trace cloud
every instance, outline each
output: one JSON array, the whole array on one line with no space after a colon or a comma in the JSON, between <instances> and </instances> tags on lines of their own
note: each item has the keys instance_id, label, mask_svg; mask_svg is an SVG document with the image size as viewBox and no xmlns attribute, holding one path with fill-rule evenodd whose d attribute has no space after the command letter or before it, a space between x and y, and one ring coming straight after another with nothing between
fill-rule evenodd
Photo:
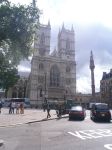
<instances>
[{"instance_id":1,"label":"cloud","mask_svg":"<svg viewBox=\"0 0 112 150\"><path fill-rule=\"evenodd\" d=\"M75 30L75 39L76 43L75 44L76 51L77 75L77 91L80 92L86 93L91 92L91 80L89 64L90 58L90 53L91 49L93 51L95 66L95 71L94 69L95 75L95 79L96 91L99 91L100 89L100 81L102 77L103 72L109 72L112 66L112 46L111 42L112 36L112 30L108 28L98 24L97 26L96 24L91 26L86 27L77 25L76 24L74 28ZM54 26L52 30L51 39L51 50L53 50L57 45L57 37L59 29L59 26ZM19 67L19 71L21 68L21 71L30 71L30 63L26 62L21 62L21 64ZM65 26L66 28L69 26L70 30L71 28L68 24L67 27Z\"/></svg>"},{"instance_id":2,"label":"cloud","mask_svg":"<svg viewBox=\"0 0 112 150\"><path fill-rule=\"evenodd\" d=\"M108 53L111 57L112 46L111 42L112 36L112 30L105 27L101 25L92 25L94 26L89 26L86 28L81 27L81 26L75 29L77 30L75 30L76 36L75 35L76 43L76 50L77 56L78 58L83 55L80 55L85 53L85 57L89 56L87 55L86 54L88 54L92 49L95 56L96 54L96 58L98 58L100 60L104 59L107 56L104 56L104 53ZM104 63L104 60L103 61Z\"/></svg>"},{"instance_id":3,"label":"cloud","mask_svg":"<svg viewBox=\"0 0 112 150\"><path fill-rule=\"evenodd\" d=\"M21 61L20 64L19 66L18 64L18 71L21 72L30 72L31 70L31 65L30 61L24 60L25 61Z\"/></svg>"},{"instance_id":4,"label":"cloud","mask_svg":"<svg viewBox=\"0 0 112 150\"><path fill-rule=\"evenodd\" d=\"M70 0L72 1L66 0L38 0L37 2L38 6L42 11L43 9L43 14L40 19L41 23L48 23L49 18L50 19L51 25L51 52L56 46L57 48L57 37L59 29L59 27L61 27L63 22L65 23L65 27L69 29L71 29L72 24L73 24L75 32L75 49L76 53L77 73L77 87L79 92L83 92L86 93L91 92L90 70L89 67L90 51L92 50L93 52L95 64L95 77L96 91L99 91L100 83L100 81L102 77L102 73L106 71L108 72L112 67L112 14L112 10L111 8L112 4L112 0ZM21 66L22 66L30 68L30 64L25 63L21 63ZM28 2L28 1L32 2L32 0L24 0L24 2ZM25 68L21 69L25 71Z\"/></svg>"}]
</instances>

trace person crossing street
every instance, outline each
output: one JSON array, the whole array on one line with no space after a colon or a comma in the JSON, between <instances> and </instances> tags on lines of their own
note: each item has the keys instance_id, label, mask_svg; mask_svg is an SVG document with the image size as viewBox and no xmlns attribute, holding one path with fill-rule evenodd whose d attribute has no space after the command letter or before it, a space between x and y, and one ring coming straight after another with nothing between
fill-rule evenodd
<instances>
[{"instance_id":1,"label":"person crossing street","mask_svg":"<svg viewBox=\"0 0 112 150\"><path fill-rule=\"evenodd\" d=\"M47 105L47 118L50 118L51 117L50 112L50 106L48 102Z\"/></svg>"},{"instance_id":2,"label":"person crossing street","mask_svg":"<svg viewBox=\"0 0 112 150\"><path fill-rule=\"evenodd\" d=\"M1 115L2 104L1 100L0 103L0 113Z\"/></svg>"}]
</instances>

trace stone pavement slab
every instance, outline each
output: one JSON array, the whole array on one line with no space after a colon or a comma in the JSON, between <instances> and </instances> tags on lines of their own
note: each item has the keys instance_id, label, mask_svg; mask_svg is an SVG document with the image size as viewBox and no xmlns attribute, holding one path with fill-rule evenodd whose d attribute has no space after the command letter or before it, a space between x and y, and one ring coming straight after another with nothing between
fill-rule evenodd
<instances>
[{"instance_id":1,"label":"stone pavement slab","mask_svg":"<svg viewBox=\"0 0 112 150\"><path fill-rule=\"evenodd\" d=\"M2 111L2 113L0 115L0 127L7 127L12 126L19 125L27 123L37 122L47 120L47 114L46 110L45 113L43 110L33 109L25 109L24 114L10 114L9 115L8 110L7 108L3 108ZM57 118L56 111L54 110L52 110L50 111L51 117L50 119L54 119Z\"/></svg>"}]
</instances>

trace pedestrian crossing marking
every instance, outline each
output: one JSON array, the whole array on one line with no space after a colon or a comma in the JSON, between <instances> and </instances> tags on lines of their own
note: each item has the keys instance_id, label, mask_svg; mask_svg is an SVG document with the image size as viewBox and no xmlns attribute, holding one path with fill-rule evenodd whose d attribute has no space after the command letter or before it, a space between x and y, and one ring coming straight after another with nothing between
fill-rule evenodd
<instances>
[{"instance_id":1,"label":"pedestrian crossing marking","mask_svg":"<svg viewBox=\"0 0 112 150\"><path fill-rule=\"evenodd\" d=\"M94 139L104 137L108 137L112 136L112 129L99 129L95 130L84 130L72 132L69 132L67 133L78 138L82 139L83 140L90 139Z\"/></svg>"}]
</instances>

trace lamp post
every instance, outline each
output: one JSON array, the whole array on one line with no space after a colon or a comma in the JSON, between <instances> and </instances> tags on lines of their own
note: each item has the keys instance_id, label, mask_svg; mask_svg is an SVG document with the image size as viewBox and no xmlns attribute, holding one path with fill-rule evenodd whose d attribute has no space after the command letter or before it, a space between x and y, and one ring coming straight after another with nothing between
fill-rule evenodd
<instances>
[{"instance_id":1,"label":"lamp post","mask_svg":"<svg viewBox=\"0 0 112 150\"><path fill-rule=\"evenodd\" d=\"M47 99L46 88L46 79L47 73L45 71L45 88L44 99L44 103L47 103Z\"/></svg>"}]
</instances>

